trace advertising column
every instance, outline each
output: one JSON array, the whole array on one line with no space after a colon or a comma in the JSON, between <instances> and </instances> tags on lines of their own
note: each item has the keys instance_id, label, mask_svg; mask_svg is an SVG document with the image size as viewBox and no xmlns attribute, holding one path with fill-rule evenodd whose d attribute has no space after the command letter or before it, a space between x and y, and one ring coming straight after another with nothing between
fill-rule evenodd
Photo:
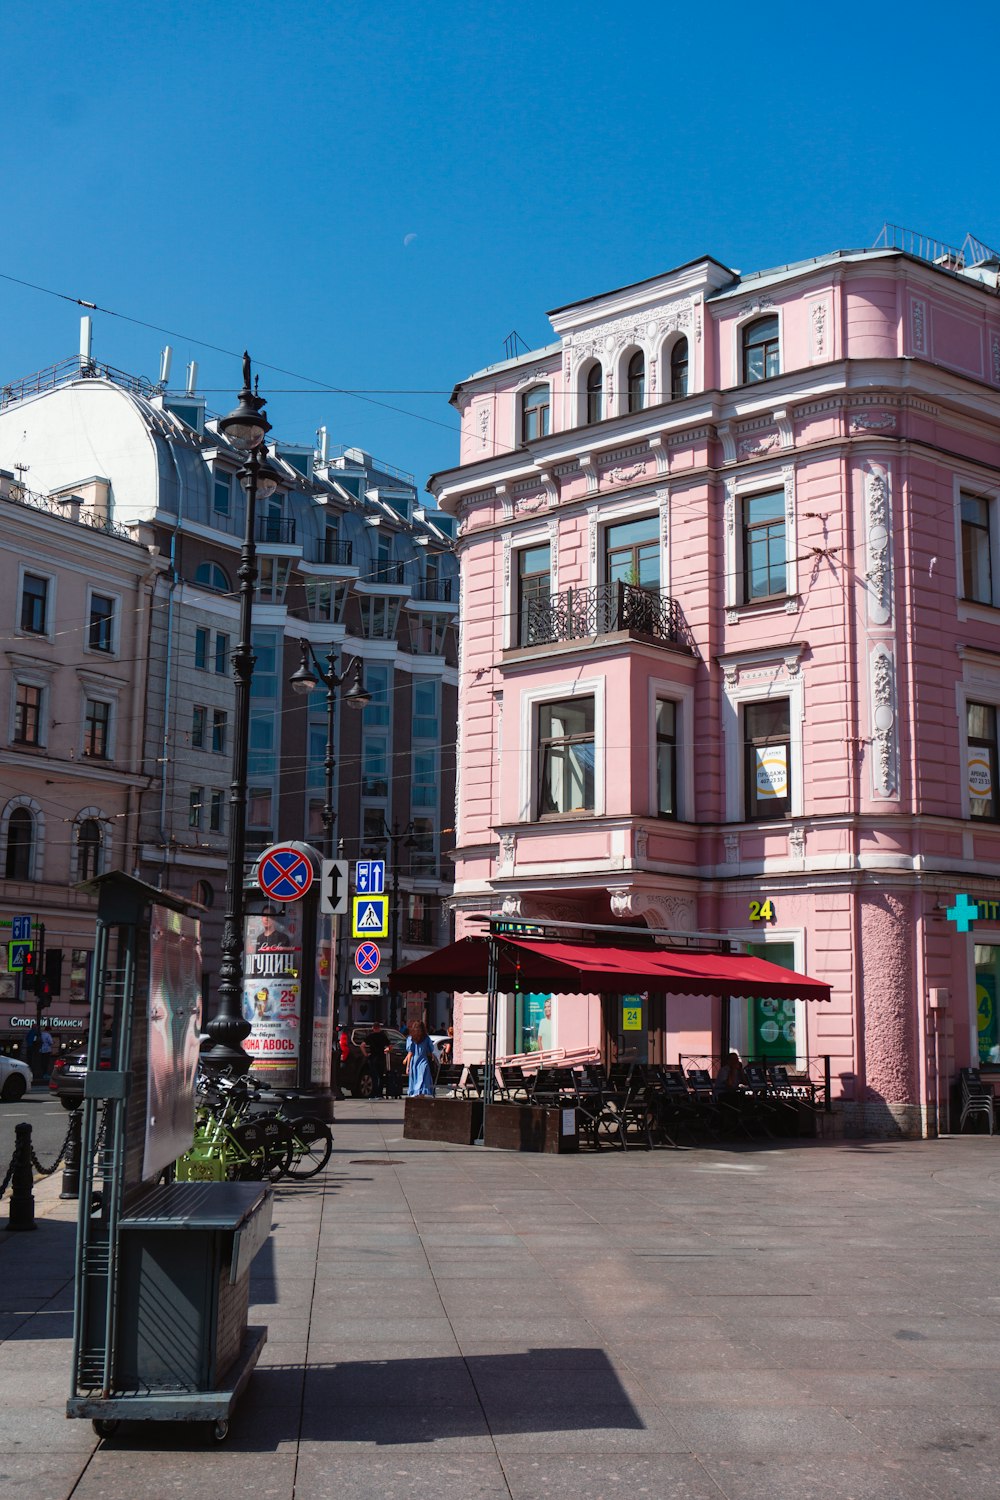
<instances>
[{"instance_id":1,"label":"advertising column","mask_svg":"<svg viewBox=\"0 0 1000 1500\"><path fill-rule=\"evenodd\" d=\"M252 1030L242 1045L253 1061L253 1071L272 1087L296 1088L301 1047L302 994L302 944L303 912L299 903L283 908L275 905L259 914L248 915L246 921L243 1010Z\"/></svg>"}]
</instances>

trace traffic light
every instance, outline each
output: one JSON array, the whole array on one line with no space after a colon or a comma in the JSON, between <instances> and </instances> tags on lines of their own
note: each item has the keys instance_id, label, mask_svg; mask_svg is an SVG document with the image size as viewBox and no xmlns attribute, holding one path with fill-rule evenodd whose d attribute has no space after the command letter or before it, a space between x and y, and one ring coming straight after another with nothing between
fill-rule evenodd
<instances>
[{"instance_id":1,"label":"traffic light","mask_svg":"<svg viewBox=\"0 0 1000 1500\"><path fill-rule=\"evenodd\" d=\"M34 948L28 948L25 953L21 973L21 985L23 993L35 993L38 978L36 966L36 957Z\"/></svg>"}]
</instances>

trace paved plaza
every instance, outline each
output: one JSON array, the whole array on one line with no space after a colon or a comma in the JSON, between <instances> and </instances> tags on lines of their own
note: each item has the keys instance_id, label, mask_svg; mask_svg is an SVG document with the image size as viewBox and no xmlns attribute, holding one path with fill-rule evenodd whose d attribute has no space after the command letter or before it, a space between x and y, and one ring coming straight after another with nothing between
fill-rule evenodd
<instances>
[{"instance_id":1,"label":"paved plaza","mask_svg":"<svg viewBox=\"0 0 1000 1500\"><path fill-rule=\"evenodd\" d=\"M211 1449L198 1428L140 1426L116 1443L100 1443L88 1423L64 1418L70 1363L74 1206L58 1201L58 1179L38 1186L38 1232L0 1235L0 1494L11 1500L151 1500L193 1496L289 1500L354 1500L358 1497L583 1500L628 1496L665 1500L825 1500L994 1499L1000 1489L1000 1293L995 1266L1000 1235L1000 1142L980 1137L921 1143L784 1144L755 1148L531 1156L402 1141L402 1104L352 1101L339 1106L334 1156L323 1178L278 1192L271 1244L256 1262L251 1320L269 1325L269 1341L224 1447Z\"/></svg>"}]
</instances>

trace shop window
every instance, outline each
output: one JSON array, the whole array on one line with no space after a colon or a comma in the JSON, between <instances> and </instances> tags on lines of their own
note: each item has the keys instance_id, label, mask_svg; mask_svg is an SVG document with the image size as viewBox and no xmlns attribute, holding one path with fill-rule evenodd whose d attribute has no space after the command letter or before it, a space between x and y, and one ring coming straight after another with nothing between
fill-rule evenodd
<instances>
[{"instance_id":1,"label":"shop window","mask_svg":"<svg viewBox=\"0 0 1000 1500\"><path fill-rule=\"evenodd\" d=\"M967 706L967 777L970 817L994 821L1000 819L1000 806L998 802L997 772L998 754L996 708L992 705L970 702Z\"/></svg>"},{"instance_id":2,"label":"shop window","mask_svg":"<svg viewBox=\"0 0 1000 1500\"><path fill-rule=\"evenodd\" d=\"M550 389L548 385L539 385L521 395L521 442L529 442L548 435L550 428Z\"/></svg>"},{"instance_id":3,"label":"shop window","mask_svg":"<svg viewBox=\"0 0 1000 1500\"><path fill-rule=\"evenodd\" d=\"M981 1065L1000 1065L1000 1024L997 1007L1000 996L1000 945L975 943L974 948L978 1048L978 1060Z\"/></svg>"},{"instance_id":4,"label":"shop window","mask_svg":"<svg viewBox=\"0 0 1000 1500\"><path fill-rule=\"evenodd\" d=\"M963 493L961 499L962 589L964 598L970 601L987 604L993 604L993 582L990 501Z\"/></svg>"},{"instance_id":5,"label":"shop window","mask_svg":"<svg viewBox=\"0 0 1000 1500\"><path fill-rule=\"evenodd\" d=\"M745 496L742 502L742 536L744 603L784 594L787 590L787 552L784 490L776 490L765 493Z\"/></svg>"},{"instance_id":6,"label":"shop window","mask_svg":"<svg viewBox=\"0 0 1000 1500\"><path fill-rule=\"evenodd\" d=\"M560 702L540 705L538 716L539 815L562 815L595 810L595 742L594 738L595 702L594 697L581 697Z\"/></svg>"},{"instance_id":7,"label":"shop window","mask_svg":"<svg viewBox=\"0 0 1000 1500\"><path fill-rule=\"evenodd\" d=\"M746 1061L796 1066L805 1049L800 1030L804 1020L804 1003L791 999L755 997L749 999L733 997L730 1001L730 1043ZM746 952L792 971L796 968L794 944L789 942L746 943Z\"/></svg>"},{"instance_id":8,"label":"shop window","mask_svg":"<svg viewBox=\"0 0 1000 1500\"><path fill-rule=\"evenodd\" d=\"M780 374L779 343L779 322L776 314L756 320L742 328L742 378L744 383L754 383Z\"/></svg>"},{"instance_id":9,"label":"shop window","mask_svg":"<svg viewBox=\"0 0 1000 1500\"><path fill-rule=\"evenodd\" d=\"M772 701L746 704L744 710L745 818L752 821L787 817L790 804L791 770L790 707L787 698Z\"/></svg>"}]
</instances>

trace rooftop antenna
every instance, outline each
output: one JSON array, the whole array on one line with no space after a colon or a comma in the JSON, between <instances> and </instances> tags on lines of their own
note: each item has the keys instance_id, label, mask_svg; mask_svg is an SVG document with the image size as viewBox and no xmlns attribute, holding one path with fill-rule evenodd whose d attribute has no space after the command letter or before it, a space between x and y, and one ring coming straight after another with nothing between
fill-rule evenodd
<instances>
[{"instance_id":1,"label":"rooftop antenna","mask_svg":"<svg viewBox=\"0 0 1000 1500\"><path fill-rule=\"evenodd\" d=\"M320 461L325 464L328 460L328 434L327 427L324 425L319 427L316 434L320 458Z\"/></svg>"},{"instance_id":2,"label":"rooftop antenna","mask_svg":"<svg viewBox=\"0 0 1000 1500\"><path fill-rule=\"evenodd\" d=\"M522 346L524 352L529 352L529 346L518 333L516 330L511 330L504 340L505 356L506 359L513 359L517 357L519 352L518 345Z\"/></svg>"},{"instance_id":3,"label":"rooftop antenna","mask_svg":"<svg viewBox=\"0 0 1000 1500\"><path fill-rule=\"evenodd\" d=\"M198 363L192 360L187 367L187 374L186 395L190 397L194 396L196 392L196 386L198 374Z\"/></svg>"},{"instance_id":4,"label":"rooftop antenna","mask_svg":"<svg viewBox=\"0 0 1000 1500\"><path fill-rule=\"evenodd\" d=\"M83 315L80 321L80 343L79 350L81 369L89 369L92 363L91 355L92 343L92 318L88 315Z\"/></svg>"},{"instance_id":5,"label":"rooftop antenna","mask_svg":"<svg viewBox=\"0 0 1000 1500\"><path fill-rule=\"evenodd\" d=\"M160 386L166 386L169 380L172 360L172 347L166 344L161 353L159 380Z\"/></svg>"}]
</instances>

